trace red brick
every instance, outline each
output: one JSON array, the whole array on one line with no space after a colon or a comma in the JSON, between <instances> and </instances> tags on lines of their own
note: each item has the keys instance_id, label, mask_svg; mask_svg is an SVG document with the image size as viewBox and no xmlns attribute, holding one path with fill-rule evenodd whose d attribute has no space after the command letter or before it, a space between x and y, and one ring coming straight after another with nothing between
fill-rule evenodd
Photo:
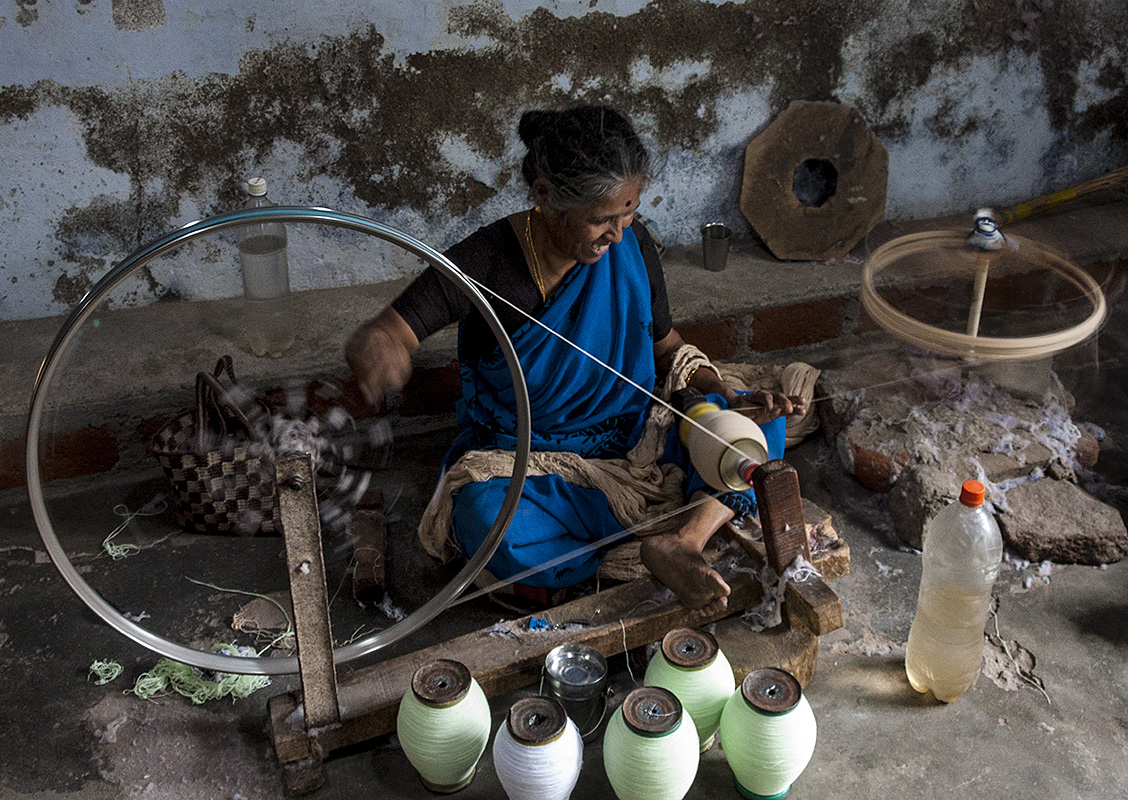
<instances>
[{"instance_id":1,"label":"red brick","mask_svg":"<svg viewBox=\"0 0 1128 800\"><path fill-rule=\"evenodd\" d=\"M888 454L862 447L850 441L853 464L853 475L864 486L872 491L888 491L897 473L894 460Z\"/></svg>"},{"instance_id":2,"label":"red brick","mask_svg":"<svg viewBox=\"0 0 1128 800\"><path fill-rule=\"evenodd\" d=\"M754 351L765 352L823 341L837 337L843 333L847 300L843 298L830 299L763 310L755 313L752 323L751 347Z\"/></svg>"},{"instance_id":3,"label":"red brick","mask_svg":"<svg viewBox=\"0 0 1128 800\"><path fill-rule=\"evenodd\" d=\"M340 395L334 398L335 404L339 405L355 419L367 419L385 411L384 407L378 409L368 404L364 397L356 377L349 373L339 377L336 382L340 390ZM318 406L312 406L315 410Z\"/></svg>"},{"instance_id":4,"label":"red brick","mask_svg":"<svg viewBox=\"0 0 1128 800\"><path fill-rule=\"evenodd\" d=\"M851 437L852 428L848 426L838 435L845 440L845 445L849 448L847 470L864 486L872 491L884 492L889 490L905 466L912 458L911 454L903 450L892 453L883 451L880 444L877 449L860 444Z\"/></svg>"},{"instance_id":5,"label":"red brick","mask_svg":"<svg viewBox=\"0 0 1128 800\"><path fill-rule=\"evenodd\" d=\"M138 423L137 428L137 434L140 441L144 442L147 446L155 435L172 417L162 415L159 416L147 418Z\"/></svg>"},{"instance_id":6,"label":"red brick","mask_svg":"<svg viewBox=\"0 0 1128 800\"><path fill-rule=\"evenodd\" d=\"M983 313L1017 311L1039 308L1047 302L1047 291L1050 285L1050 272L1046 270L1033 271L1009 275L994 276L989 273L983 299ZM973 285L970 280L966 285L966 295L970 304Z\"/></svg>"},{"instance_id":7,"label":"red brick","mask_svg":"<svg viewBox=\"0 0 1128 800\"><path fill-rule=\"evenodd\" d=\"M916 289L881 290L880 297L896 310L926 324L936 324L943 321L946 313L947 297L948 291L946 287L929 287ZM863 308L854 327L854 333L859 334L881 329Z\"/></svg>"},{"instance_id":8,"label":"red brick","mask_svg":"<svg viewBox=\"0 0 1128 800\"><path fill-rule=\"evenodd\" d=\"M25 459L24 444L25 440L21 438L7 441L0 443L0 490L12 488L25 485L25 474L24 463Z\"/></svg>"},{"instance_id":9,"label":"red brick","mask_svg":"<svg viewBox=\"0 0 1128 800\"><path fill-rule=\"evenodd\" d=\"M1123 259L1099 261L1079 266L1093 277L1097 282L1103 286L1113 281L1118 275L1122 277L1128 276L1128 257Z\"/></svg>"},{"instance_id":10,"label":"red brick","mask_svg":"<svg viewBox=\"0 0 1128 800\"><path fill-rule=\"evenodd\" d=\"M1106 261L1089 264L1082 267L1083 271L1089 274L1105 292L1106 298L1118 296L1128 284L1128 258L1117 261ZM1081 290L1065 279L1060 282L1054 301L1059 302L1076 303L1080 304L1087 310L1091 310L1091 304L1081 300Z\"/></svg>"},{"instance_id":11,"label":"red brick","mask_svg":"<svg viewBox=\"0 0 1128 800\"><path fill-rule=\"evenodd\" d=\"M707 322L678 325L677 329L683 340L701 350L711 359L721 360L730 359L742 348L736 320L731 317Z\"/></svg>"},{"instance_id":12,"label":"red brick","mask_svg":"<svg viewBox=\"0 0 1128 800\"><path fill-rule=\"evenodd\" d=\"M105 427L88 427L81 430L41 437L39 452L41 482L94 474L107 471L118 461L119 453L116 440ZM25 460L25 440L21 438L0 443L0 490L26 485L24 466Z\"/></svg>"},{"instance_id":13,"label":"red brick","mask_svg":"<svg viewBox=\"0 0 1128 800\"><path fill-rule=\"evenodd\" d=\"M307 382L304 387L304 410L315 416L324 418L329 411L336 407L342 408L355 419L365 419L376 414L377 410L367 404L356 379L351 373L342 372L336 375ZM261 396L275 413L284 411L287 404L287 389L283 387L270 387Z\"/></svg>"}]
</instances>

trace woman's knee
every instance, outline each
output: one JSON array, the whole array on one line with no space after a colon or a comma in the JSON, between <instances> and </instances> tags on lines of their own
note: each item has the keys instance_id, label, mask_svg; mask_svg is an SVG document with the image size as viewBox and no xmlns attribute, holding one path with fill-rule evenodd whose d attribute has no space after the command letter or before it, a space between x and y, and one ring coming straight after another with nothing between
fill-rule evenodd
<instances>
[{"instance_id":1,"label":"woman's knee","mask_svg":"<svg viewBox=\"0 0 1128 800\"><path fill-rule=\"evenodd\" d=\"M453 510L453 518L455 533L464 551L470 546L470 553L477 549L486 536L496 520L503 504L508 481L502 480L492 480L484 482L468 484L461 489L455 499Z\"/></svg>"}]
</instances>

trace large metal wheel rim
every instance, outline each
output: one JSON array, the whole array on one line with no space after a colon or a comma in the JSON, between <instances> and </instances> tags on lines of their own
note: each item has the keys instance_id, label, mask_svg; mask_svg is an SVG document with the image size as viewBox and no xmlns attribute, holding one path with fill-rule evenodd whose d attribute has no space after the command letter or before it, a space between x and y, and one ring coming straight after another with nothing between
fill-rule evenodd
<instances>
[{"instance_id":1,"label":"large metal wheel rim","mask_svg":"<svg viewBox=\"0 0 1128 800\"><path fill-rule=\"evenodd\" d=\"M1039 251L1053 264L1052 268L1081 291L1093 306L1093 311L1086 319L1076 325L1053 333L1026 337L982 337L945 330L920 321L897 310L879 295L874 284L874 277L901 257L927 251L942 243L962 243L965 236L956 232L947 232L941 235L934 233L911 234L888 242L878 248L868 260L864 268L861 299L864 310L886 331L916 346L942 354L988 361L1021 360L1047 357L1086 340L1098 331L1106 316L1107 308L1103 292L1093 277L1064 258L1027 239L1013 235L1007 237L1017 244Z\"/></svg>"},{"instance_id":2,"label":"large metal wheel rim","mask_svg":"<svg viewBox=\"0 0 1128 800\"><path fill-rule=\"evenodd\" d=\"M294 222L324 224L374 236L398 246L437 268L463 290L483 317L500 345L513 381L517 421L517 440L513 470L500 512L481 546L452 580L431 599L391 627L334 650L334 664L347 663L398 641L431 621L473 581L496 551L517 508L527 470L530 446L531 420L527 387L517 354L492 308L480 291L442 254L414 238L364 217L320 208L280 206L239 211L190 223L139 249L111 269L68 316L52 344L37 374L28 417L26 447L27 486L34 519L47 552L70 587L102 620L133 641L163 656L206 670L239 674L274 675L296 674L299 670L297 657L275 658L247 658L200 651L158 636L123 616L89 585L74 568L58 540L44 502L39 469L39 437L45 399L61 357L79 329L108 292L149 261L196 238L253 221Z\"/></svg>"}]
</instances>

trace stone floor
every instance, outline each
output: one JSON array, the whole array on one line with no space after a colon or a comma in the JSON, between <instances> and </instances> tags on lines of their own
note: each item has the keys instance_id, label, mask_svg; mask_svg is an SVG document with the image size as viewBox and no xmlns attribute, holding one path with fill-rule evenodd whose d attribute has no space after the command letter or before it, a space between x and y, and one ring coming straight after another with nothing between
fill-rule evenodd
<instances>
[{"instance_id":1,"label":"stone floor","mask_svg":"<svg viewBox=\"0 0 1128 800\"><path fill-rule=\"evenodd\" d=\"M852 572L832 585L842 598L846 627L820 639L818 669L806 691L820 728L812 763L794 785L791 797L861 799L883 796L910 798L1108 798L1125 796L1128 769L1128 561L1102 567L1005 565L995 589L999 610L989 621L988 669L968 694L947 707L914 693L904 677L903 659L920 573L920 556L901 547L892 531L886 495L865 489L843 471L833 448L815 436L791 452L805 496L827 509L852 550ZM286 796L267 736L265 704L270 695L296 687L296 678L283 678L244 700L194 705L176 695L145 701L123 691L159 658L113 631L84 606L48 560L24 497L8 491L0 503L0 670L11 693L0 707L0 798L119 800L131 798L256 800ZM120 520L113 508L122 502L135 511L161 490L159 480L75 482L49 500L54 525L79 572L115 606L159 634L197 647L234 639L231 617L251 599L228 589L268 594L286 587L281 544L276 538L221 539L173 533L168 517L137 517L118 539L143 545L139 555L113 562L101 543ZM419 554L410 526L426 499L450 428L441 422L397 441L395 467L379 477L393 506L388 526L391 598L404 609L418 606L449 574ZM1099 340L1101 366L1085 373L1075 415L1107 431L1097 471L1111 487L1128 485L1128 302L1119 295ZM429 797L390 735L337 755L326 764L326 782L315 798ZM381 613L352 604L347 583L348 547L336 539L326 543L335 635L339 642L389 622ZM506 613L483 600L465 604L378 656L394 655L497 622ZM707 751L687 798L737 797L722 750ZM849 348L897 346L873 335L791 349L786 355L820 366L840 365ZM598 740L588 745L576 798L611 798ZM504 798L487 751L474 781L459 798ZM642 665L619 656L611 659L615 697L622 699ZM101 687L88 677L90 663L107 658L124 665L123 677ZM518 692L491 702L495 730Z\"/></svg>"},{"instance_id":2,"label":"stone floor","mask_svg":"<svg viewBox=\"0 0 1128 800\"><path fill-rule=\"evenodd\" d=\"M883 496L865 490L839 468L832 449L816 438L792 451L805 495L831 511L837 528L853 547L852 574L833 583L843 601L846 627L821 639L817 673L806 691L819 724L819 740L811 765L795 785L792 797L866 798L888 795L911 798L1031 796L1093 798L1115 797L1128 782L1128 607L1128 562L1099 567L1054 566L1044 577L1035 565L1021 570L1006 566L997 584L998 612L988 626L1014 655L1033 654L1034 667L1025 672L993 648L994 676L982 675L973 691L946 707L914 694L903 674L903 654L920 572L920 556L896 546ZM7 743L0 758L0 796L16 798L269 798L285 796L266 736L265 699L295 683L285 678L245 700L194 706L177 695L146 702L122 691L158 658L113 632L84 607L45 559L25 506L6 508L0 660L12 693L0 712ZM115 563L98 550L107 528L83 529L83 519L107 519L106 507L122 499L135 508L154 486L137 486L123 496L103 489L72 498L58 527L76 532L66 543L79 570L122 611L147 617L144 624L176 640L200 644L234 639L229 622L248 599L188 581L266 593L284 588L280 543L274 539L215 539L179 535L163 540L157 520L130 532L147 547L141 555ZM359 791L404 798L428 796L390 736L329 760L321 798L354 797ZM388 481L403 484L398 517L390 525L393 598L408 608L445 577L415 552L406 520L424 500L428 469L409 467ZM498 620L504 612L480 601L448 613L389 653L430 644ZM707 752L689 797L736 796L721 750ZM334 620L339 640L361 626L387 625L382 615L347 603L348 586L334 600ZM599 741L588 745L577 797L609 797ZM464 798L501 798L502 792L487 755ZM88 666L97 659L115 659L125 666L123 678L102 687L87 678ZM424 463L441 448L437 435L410 442L414 460ZM611 659L618 698L633 685L624 656ZM344 580L346 552L329 547L331 584ZM493 702L495 732L515 694Z\"/></svg>"}]
</instances>

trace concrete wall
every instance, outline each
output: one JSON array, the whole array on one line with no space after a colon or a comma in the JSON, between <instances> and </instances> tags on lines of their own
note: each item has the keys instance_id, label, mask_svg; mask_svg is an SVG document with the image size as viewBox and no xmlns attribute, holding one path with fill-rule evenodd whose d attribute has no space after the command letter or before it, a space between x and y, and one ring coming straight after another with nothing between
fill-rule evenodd
<instances>
[{"instance_id":1,"label":"concrete wall","mask_svg":"<svg viewBox=\"0 0 1128 800\"><path fill-rule=\"evenodd\" d=\"M8 0L0 16L0 320L64 313L116 262L143 243L190 220L228 210L240 202L242 180L254 173L267 177L275 202L328 206L371 216L441 248L524 202L514 124L522 109L577 100L610 102L632 115L666 167L642 201L644 211L672 244L691 241L704 218L723 218L742 235L751 234L737 207L743 150L748 141L793 100L835 100L856 106L890 152L887 216L920 217L1021 200L1091 178L1128 161L1128 5L1122 0L768 0L720 5L696 0L497 0L469 3L459 0L328 0L320 4L287 0ZM115 305L237 295L241 284L229 240L219 237L194 245L175 263L156 262L115 292ZM307 257L290 260L294 288L318 288L401 277L417 265L397 252L311 229L302 233Z\"/></svg>"}]
</instances>

